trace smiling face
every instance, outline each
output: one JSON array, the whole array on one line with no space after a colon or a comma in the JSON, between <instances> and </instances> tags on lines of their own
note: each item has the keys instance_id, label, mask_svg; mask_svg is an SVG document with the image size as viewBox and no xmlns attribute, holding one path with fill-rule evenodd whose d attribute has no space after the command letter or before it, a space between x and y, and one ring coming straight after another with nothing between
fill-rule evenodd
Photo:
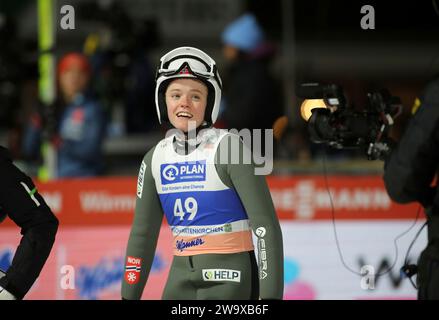
<instances>
[{"instance_id":1,"label":"smiling face","mask_svg":"<svg viewBox=\"0 0 439 320\"><path fill-rule=\"evenodd\" d=\"M168 117L170 122L175 128L183 131L184 132L188 132L190 121L195 121L195 127L199 126L203 123L207 101L208 89L201 81L187 78L180 78L172 81L167 88L165 95L167 108Z\"/></svg>"}]
</instances>

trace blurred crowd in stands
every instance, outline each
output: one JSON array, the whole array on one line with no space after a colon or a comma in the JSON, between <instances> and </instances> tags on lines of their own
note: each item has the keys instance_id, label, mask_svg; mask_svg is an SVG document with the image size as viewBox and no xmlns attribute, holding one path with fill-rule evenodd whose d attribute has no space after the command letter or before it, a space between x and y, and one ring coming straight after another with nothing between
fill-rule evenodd
<instances>
[{"instance_id":1,"label":"blurred crowd in stands","mask_svg":"<svg viewBox=\"0 0 439 320\"><path fill-rule=\"evenodd\" d=\"M43 141L51 141L58 151L58 177L80 177L106 174L106 157L103 147L104 142L109 139L151 134L162 130L157 123L154 98L156 61L152 61L150 52L162 46L157 22L152 20L134 21L118 2L113 2L112 7L100 11L82 10L84 19L101 20L105 28L87 35L81 46L67 50L60 45L60 40L54 52L56 59L56 101L48 107L38 101L38 57L36 41L22 42L15 41L17 21L3 14L0 25L0 42L9 44L0 51L0 130L6 134L6 144L15 158L30 163L41 163L41 146ZM224 84L221 109L217 127L231 129L272 129L276 122L275 159L306 161L320 156L323 149L310 143L304 122L289 122L285 102L284 85L279 74L273 74L273 61L280 53L280 44L269 37L254 14L245 10L225 27L221 34L211 35L217 39L219 50L222 54L219 65ZM362 157L357 152L328 152L331 159ZM185 45L198 46L197 42ZM86 15L94 11L93 17Z\"/></svg>"}]
</instances>

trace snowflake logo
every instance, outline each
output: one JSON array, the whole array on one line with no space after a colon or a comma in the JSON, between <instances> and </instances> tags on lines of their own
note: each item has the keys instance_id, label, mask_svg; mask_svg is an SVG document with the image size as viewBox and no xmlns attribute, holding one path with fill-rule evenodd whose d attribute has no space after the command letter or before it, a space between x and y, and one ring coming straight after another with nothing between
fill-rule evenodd
<instances>
[{"instance_id":1,"label":"snowflake logo","mask_svg":"<svg viewBox=\"0 0 439 320\"><path fill-rule=\"evenodd\" d=\"M127 280L130 282L134 282L136 280L136 276L134 272L130 272L127 277Z\"/></svg>"}]
</instances>

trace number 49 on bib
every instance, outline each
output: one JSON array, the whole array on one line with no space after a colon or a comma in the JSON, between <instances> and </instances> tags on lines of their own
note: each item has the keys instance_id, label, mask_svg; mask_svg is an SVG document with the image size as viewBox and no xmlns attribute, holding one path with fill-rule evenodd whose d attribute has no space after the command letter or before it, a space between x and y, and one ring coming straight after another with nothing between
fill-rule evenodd
<instances>
[{"instance_id":1,"label":"number 49 on bib","mask_svg":"<svg viewBox=\"0 0 439 320\"><path fill-rule=\"evenodd\" d=\"M188 218L188 220L193 220L195 217L198 209L198 205L196 199L192 197L189 197L184 200L183 204L182 199L178 198L176 200L174 206L174 216L179 217L181 222L183 220L186 213L190 214Z\"/></svg>"}]
</instances>

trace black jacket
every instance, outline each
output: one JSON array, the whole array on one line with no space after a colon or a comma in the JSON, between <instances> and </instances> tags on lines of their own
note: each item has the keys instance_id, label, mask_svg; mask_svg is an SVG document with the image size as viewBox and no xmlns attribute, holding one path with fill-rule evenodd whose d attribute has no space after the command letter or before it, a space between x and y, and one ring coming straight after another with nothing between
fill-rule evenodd
<instances>
[{"instance_id":1,"label":"black jacket","mask_svg":"<svg viewBox=\"0 0 439 320\"><path fill-rule=\"evenodd\" d=\"M384 182L389 195L393 200L400 203L404 203L416 201L421 203L426 208L433 207L436 212L439 208L439 199L436 186L431 186L434 177L439 166L439 79L436 79L428 85L420 99L422 104L411 120L397 147L392 153L385 165Z\"/></svg>"},{"instance_id":2,"label":"black jacket","mask_svg":"<svg viewBox=\"0 0 439 320\"><path fill-rule=\"evenodd\" d=\"M0 279L0 286L4 288L14 295L18 299L22 299L29 290L39 275L48 257L54 242L58 226L58 220L51 211L41 196L37 191L31 179L16 167L12 162L7 149L0 146L0 215L7 214L21 229L22 238L14 256L12 263L5 276Z\"/></svg>"},{"instance_id":3,"label":"black jacket","mask_svg":"<svg viewBox=\"0 0 439 320\"><path fill-rule=\"evenodd\" d=\"M283 98L281 86L276 81L269 72L268 65L262 60L256 58L251 60L241 60L235 63L229 71L228 77L225 77L223 94L226 105L224 112L223 117L228 129L234 128L240 130L244 128L253 129L271 129L275 120L283 114Z\"/></svg>"}]
</instances>

